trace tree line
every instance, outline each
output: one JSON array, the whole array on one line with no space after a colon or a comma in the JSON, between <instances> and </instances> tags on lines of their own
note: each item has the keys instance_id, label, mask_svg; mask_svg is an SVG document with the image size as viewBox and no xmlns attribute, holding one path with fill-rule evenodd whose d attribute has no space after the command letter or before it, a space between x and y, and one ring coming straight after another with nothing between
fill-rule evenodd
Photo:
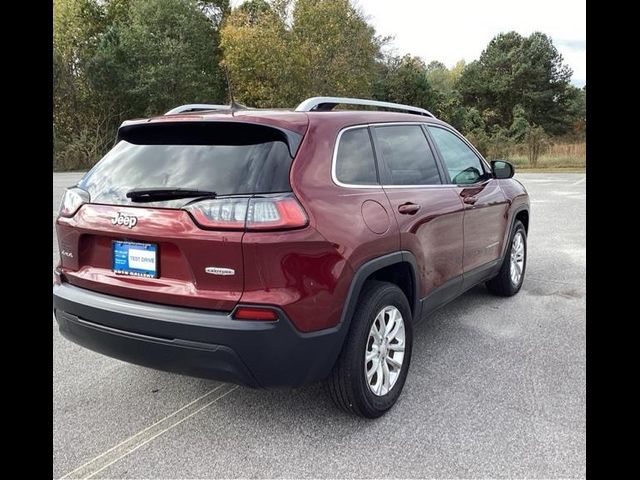
<instances>
[{"instance_id":1,"label":"tree line","mask_svg":"<svg viewBox=\"0 0 640 480\"><path fill-rule=\"evenodd\" d=\"M117 128L124 119L158 115L182 103L228 103L227 73L236 101L254 107L293 107L308 97L322 95L359 97L404 103L426 108L461 131L489 158L498 158L512 145L529 145L533 151L550 139L584 140L586 128L586 86L580 89L570 85L571 72L548 36L538 31L526 37L514 32L501 33L491 40L477 60L467 64L463 60L450 68L438 61L427 63L419 57L388 52L390 38L380 37L364 15L348 0L249 0L233 10L227 0L54 0L53 21L53 110L54 169L78 169L90 167L112 146Z\"/></svg>"}]
</instances>

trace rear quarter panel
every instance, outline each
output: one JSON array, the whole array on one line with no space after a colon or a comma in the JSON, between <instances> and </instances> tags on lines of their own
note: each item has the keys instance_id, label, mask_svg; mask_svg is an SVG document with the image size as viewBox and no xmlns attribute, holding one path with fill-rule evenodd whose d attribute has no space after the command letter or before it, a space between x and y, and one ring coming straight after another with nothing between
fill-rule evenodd
<instances>
[{"instance_id":1,"label":"rear quarter panel","mask_svg":"<svg viewBox=\"0 0 640 480\"><path fill-rule=\"evenodd\" d=\"M320 121L309 121L309 127L291 171L291 185L309 218L309 245L293 242L294 236L279 236L287 243L278 248L275 236L273 241L247 234L244 241L247 263L255 261L266 253L272 254L270 262L278 271L274 273L283 283L285 278L295 290L296 301L284 307L300 330L309 331L336 326L340 321L348 290L355 272L359 266L371 259L400 249L398 228L386 196L381 188L369 188L355 189L342 187L333 183L331 176L331 166L334 146L339 130L354 123L345 121L339 116L325 114ZM375 228L382 233L375 233L365 223L362 212L363 205L369 199L381 204L386 211L386 229ZM244 295L249 295L252 289L248 284ZM253 298L260 298L257 288Z\"/></svg>"}]
</instances>

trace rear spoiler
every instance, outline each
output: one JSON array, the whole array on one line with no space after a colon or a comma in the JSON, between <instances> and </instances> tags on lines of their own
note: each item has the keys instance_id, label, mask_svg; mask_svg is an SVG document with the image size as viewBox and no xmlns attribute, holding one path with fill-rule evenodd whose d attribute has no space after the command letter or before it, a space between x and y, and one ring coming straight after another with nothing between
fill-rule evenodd
<instances>
[{"instance_id":1,"label":"rear spoiler","mask_svg":"<svg viewBox=\"0 0 640 480\"><path fill-rule=\"evenodd\" d=\"M243 145L273 141L282 141L287 144L291 157L294 158L297 152L303 136L290 130L260 123L215 121L165 121L157 123L131 123L125 122L119 127L116 142L123 140L133 144L162 145L187 145L191 144L206 145Z\"/></svg>"}]
</instances>

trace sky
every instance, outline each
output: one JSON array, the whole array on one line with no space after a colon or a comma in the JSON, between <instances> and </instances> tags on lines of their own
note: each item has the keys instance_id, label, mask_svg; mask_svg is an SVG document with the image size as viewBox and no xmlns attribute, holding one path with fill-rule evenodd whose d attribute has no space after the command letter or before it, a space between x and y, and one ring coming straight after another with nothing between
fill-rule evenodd
<instances>
[{"instance_id":1,"label":"sky","mask_svg":"<svg viewBox=\"0 0 640 480\"><path fill-rule=\"evenodd\" d=\"M427 63L433 60L438 60L450 67L463 58L468 63L477 59L490 40L498 33L514 30L522 35L527 36L537 30L550 36L554 44L573 71L572 83L581 88L586 82L586 0L354 0L354 4L360 8L379 35L395 37L389 46L398 54L403 55L407 53L420 57ZM231 0L233 6L241 4L244 0Z\"/></svg>"}]
</instances>

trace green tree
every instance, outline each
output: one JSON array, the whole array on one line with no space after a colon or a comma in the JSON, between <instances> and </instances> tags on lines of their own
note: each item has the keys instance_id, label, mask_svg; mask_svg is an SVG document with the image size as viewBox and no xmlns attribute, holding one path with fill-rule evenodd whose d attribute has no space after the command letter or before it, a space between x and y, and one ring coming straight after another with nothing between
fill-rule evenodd
<instances>
[{"instance_id":1,"label":"green tree","mask_svg":"<svg viewBox=\"0 0 640 480\"><path fill-rule=\"evenodd\" d=\"M586 84L582 89L572 86L569 87L568 92L568 112L571 123L571 127L570 134L577 139L583 139L586 134Z\"/></svg>"},{"instance_id":2,"label":"green tree","mask_svg":"<svg viewBox=\"0 0 640 480\"><path fill-rule=\"evenodd\" d=\"M463 72L458 83L465 104L476 107L489 114L485 119L489 127L496 124L507 129L512 124L514 107L521 105L529 122L542 126L548 133L559 134L564 133L568 128L568 117L567 113L569 80L572 73L548 36L538 32L533 33L528 37L524 37L515 32L501 33L493 39L482 53L479 60L471 63Z\"/></svg>"},{"instance_id":3,"label":"green tree","mask_svg":"<svg viewBox=\"0 0 640 480\"><path fill-rule=\"evenodd\" d=\"M426 76L429 83L433 90L433 104L430 109L437 116L451 124L462 131L468 132L465 125L469 122L466 121L467 109L463 103L461 94L458 90L457 85L459 78L466 66L465 60L460 60L450 70L441 62L437 61L433 61L428 64L426 68Z\"/></svg>"},{"instance_id":4,"label":"green tree","mask_svg":"<svg viewBox=\"0 0 640 480\"><path fill-rule=\"evenodd\" d=\"M142 1L120 0L54 0L53 68L54 72L53 97L54 109L53 128L55 165L59 168L84 168L96 161L111 146L118 125L126 118L158 114L180 103L213 101L218 102L225 100L226 84L220 69L219 28L229 7L229 0L148 0Z\"/></svg>"},{"instance_id":5,"label":"green tree","mask_svg":"<svg viewBox=\"0 0 640 480\"><path fill-rule=\"evenodd\" d=\"M257 107L284 107L293 105L300 97L299 88L303 67L301 56L293 46L292 34L281 17L267 2L260 0L253 0L236 9L230 15L221 32L221 45L224 51L224 64L229 72L235 98L238 102Z\"/></svg>"},{"instance_id":6,"label":"green tree","mask_svg":"<svg viewBox=\"0 0 640 480\"><path fill-rule=\"evenodd\" d=\"M300 87L308 95L327 95L371 97L376 66L376 61L380 56L380 48L383 41L376 36L374 28L366 21L362 13L355 9L348 0L297 0L293 10L293 36L295 44L299 47L300 55L304 62L304 73Z\"/></svg>"},{"instance_id":7,"label":"green tree","mask_svg":"<svg viewBox=\"0 0 640 480\"><path fill-rule=\"evenodd\" d=\"M366 21L361 13L352 6L348 0L298 0L294 3L286 0L252 0L235 9L229 17L221 33L221 44L224 51L224 62L230 73L235 94L238 100L251 106L292 106L307 97L316 95L371 96L381 46L385 40L376 37L374 29Z\"/></svg>"},{"instance_id":8,"label":"green tree","mask_svg":"<svg viewBox=\"0 0 640 480\"><path fill-rule=\"evenodd\" d=\"M114 22L102 36L100 44L88 67L89 78L93 88L104 98L110 98L110 103L119 105L118 116L145 115L155 115L181 103L223 101L225 96L225 81L219 66L221 55L214 21L204 13L212 4L187 0L147 0L143 2L132 2L126 14L126 22Z\"/></svg>"},{"instance_id":9,"label":"green tree","mask_svg":"<svg viewBox=\"0 0 640 480\"><path fill-rule=\"evenodd\" d=\"M375 98L381 100L412 105L431 110L436 102L436 95L427 78L427 68L420 58L408 55L402 57L388 57L382 67L375 85Z\"/></svg>"},{"instance_id":10,"label":"green tree","mask_svg":"<svg viewBox=\"0 0 640 480\"><path fill-rule=\"evenodd\" d=\"M105 24L105 10L93 0L54 0L53 9L53 129L54 165L62 168L79 167L87 164L87 157L95 153L96 142L88 133L96 130L96 126L101 124L102 120L96 118L92 104L93 92L88 83L85 69L87 63L95 51Z\"/></svg>"},{"instance_id":11,"label":"green tree","mask_svg":"<svg viewBox=\"0 0 640 480\"><path fill-rule=\"evenodd\" d=\"M449 69L441 62L437 61L433 61L428 64L426 68L426 72L427 78L432 87L439 93L446 95L450 94L456 87L456 84L466 65L465 60L459 60L453 68Z\"/></svg>"}]
</instances>

